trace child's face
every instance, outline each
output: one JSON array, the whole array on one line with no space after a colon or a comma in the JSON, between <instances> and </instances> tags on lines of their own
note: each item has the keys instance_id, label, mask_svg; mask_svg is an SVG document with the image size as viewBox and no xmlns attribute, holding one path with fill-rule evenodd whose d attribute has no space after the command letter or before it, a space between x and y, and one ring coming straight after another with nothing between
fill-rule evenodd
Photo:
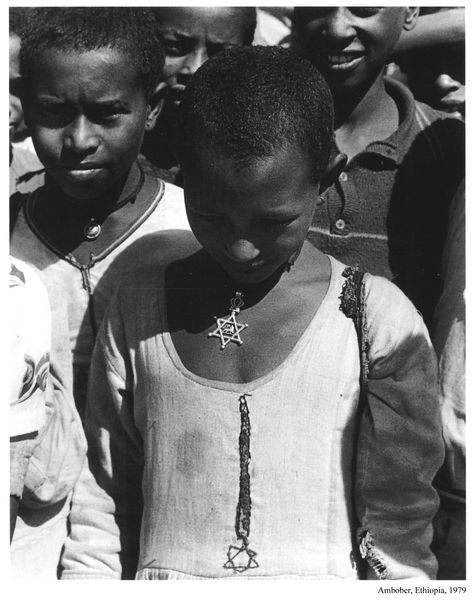
<instances>
[{"instance_id":1,"label":"child's face","mask_svg":"<svg viewBox=\"0 0 474 613\"><path fill-rule=\"evenodd\" d=\"M129 170L136 159L141 146L145 125L150 109L144 92L137 82L137 76L128 57L116 50L107 48L84 52L64 52L53 48L42 53L36 64L28 98L27 118L37 153L48 172L63 192L77 199L92 199L107 193Z\"/></svg>"},{"instance_id":2,"label":"child's face","mask_svg":"<svg viewBox=\"0 0 474 613\"><path fill-rule=\"evenodd\" d=\"M465 108L465 49L463 44L451 44L416 50L408 54L406 65L402 64L402 69L407 73L408 83L416 99L427 103L433 107L451 113L455 113L458 118L464 116Z\"/></svg>"},{"instance_id":3,"label":"child's face","mask_svg":"<svg viewBox=\"0 0 474 613\"><path fill-rule=\"evenodd\" d=\"M9 126L10 140L15 134L17 137L26 132L26 128L23 119L23 112L20 97L20 63L19 59L20 47L20 39L15 33L9 36Z\"/></svg>"},{"instance_id":4,"label":"child's face","mask_svg":"<svg viewBox=\"0 0 474 613\"><path fill-rule=\"evenodd\" d=\"M169 88L169 95L172 103L179 104L183 92L190 78L196 71L208 58L222 50L234 46L243 46L245 42L245 22L239 9L228 7L167 7L158 12L161 33L164 39L166 58L163 74Z\"/></svg>"},{"instance_id":5,"label":"child's face","mask_svg":"<svg viewBox=\"0 0 474 613\"><path fill-rule=\"evenodd\" d=\"M185 198L189 222L196 237L208 253L218 262L231 278L240 283L253 284L264 281L291 257L303 244L310 224L318 194L318 185L313 181L312 168L308 157L297 145L288 145L270 156L258 160L251 165L243 167L214 147L203 144L190 164L183 167Z\"/></svg>"},{"instance_id":6,"label":"child's face","mask_svg":"<svg viewBox=\"0 0 474 613\"><path fill-rule=\"evenodd\" d=\"M296 48L320 70L330 85L333 94L344 94L367 90L381 73L406 23L410 24L413 17L412 9L400 7L314 7L305 11L296 35Z\"/></svg>"}]
</instances>

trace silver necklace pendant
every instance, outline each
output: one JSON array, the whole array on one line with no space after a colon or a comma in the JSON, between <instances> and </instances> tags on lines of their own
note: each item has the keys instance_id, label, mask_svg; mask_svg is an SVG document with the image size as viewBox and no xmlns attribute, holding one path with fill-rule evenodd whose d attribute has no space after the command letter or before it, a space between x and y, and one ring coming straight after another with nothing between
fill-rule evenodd
<instances>
[{"instance_id":1,"label":"silver necklace pendant","mask_svg":"<svg viewBox=\"0 0 474 613\"><path fill-rule=\"evenodd\" d=\"M101 225L93 218L89 221L84 228L84 237L88 240L95 240L101 233Z\"/></svg>"},{"instance_id":2,"label":"silver necklace pendant","mask_svg":"<svg viewBox=\"0 0 474 613\"><path fill-rule=\"evenodd\" d=\"M241 346L243 343L239 333L249 326L248 324L236 322L236 317L240 312L241 307L244 305L241 292L236 292L235 297L231 299L230 306L230 315L226 318L213 317L216 321L217 325L216 329L209 333L207 337L215 337L220 339L221 343L221 349L224 349L231 341Z\"/></svg>"}]
</instances>

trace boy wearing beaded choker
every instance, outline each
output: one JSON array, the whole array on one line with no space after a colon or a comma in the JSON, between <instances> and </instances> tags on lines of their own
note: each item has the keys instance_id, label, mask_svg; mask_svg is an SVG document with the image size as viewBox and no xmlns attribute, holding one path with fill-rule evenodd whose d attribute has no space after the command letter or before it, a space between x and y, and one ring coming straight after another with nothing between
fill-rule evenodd
<instances>
[{"instance_id":1,"label":"boy wearing beaded choker","mask_svg":"<svg viewBox=\"0 0 474 613\"><path fill-rule=\"evenodd\" d=\"M188 228L181 190L144 173L137 160L145 131L152 129L161 108L165 86L161 79L164 56L162 44L155 31L151 14L145 9L111 8L39 8L31 11L31 27L24 40L21 58L24 83L23 103L27 122L38 154L47 172L47 185L21 201L21 208L12 237L12 254L40 269L47 281L59 276L70 299L70 334L73 341L75 376L80 408L83 404L84 385L95 334L112 292L122 274L148 260L151 254L137 250L99 286L99 281L124 249L144 235L169 228Z\"/></svg>"},{"instance_id":2,"label":"boy wearing beaded choker","mask_svg":"<svg viewBox=\"0 0 474 613\"><path fill-rule=\"evenodd\" d=\"M153 259L165 258L159 242L138 240L155 232L176 228L188 229L182 190L144 172L137 161L144 133L152 128L160 111L165 87L161 77L165 54L148 9L118 8L42 8L31 9L29 25L21 47L22 104L37 153L46 170L46 184L28 196L14 195L11 209L16 217L11 238L11 254L37 269L48 291L51 304L67 302L69 349L54 341L63 333L53 324L53 350L72 352L72 379L67 372L64 377L72 382L77 409L83 413L90 361L96 333L111 296L123 274ZM25 572L27 559L21 566Z\"/></svg>"},{"instance_id":3,"label":"boy wearing beaded choker","mask_svg":"<svg viewBox=\"0 0 474 613\"><path fill-rule=\"evenodd\" d=\"M95 349L86 418L91 476L79 485L64 557L64 578L136 578L140 579L313 577L318 578L434 578L437 566L429 547L438 498L430 483L442 460L442 440L436 398L436 368L433 350L421 318L403 294L386 279L367 276L363 286L364 323L368 360L367 403L358 409L361 368L356 328L346 315L354 273L312 246L305 238L320 194L344 165L344 155L330 159L333 124L331 97L324 80L310 64L287 50L271 46L224 51L206 62L194 75L181 102L181 159L188 219L203 249L158 271L155 266L124 282L112 302Z\"/></svg>"}]
</instances>

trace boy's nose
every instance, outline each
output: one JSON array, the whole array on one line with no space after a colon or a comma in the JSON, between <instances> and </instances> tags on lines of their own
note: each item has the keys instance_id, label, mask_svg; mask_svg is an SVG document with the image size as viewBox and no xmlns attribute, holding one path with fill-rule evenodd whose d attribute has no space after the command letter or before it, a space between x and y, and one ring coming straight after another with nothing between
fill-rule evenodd
<instances>
[{"instance_id":1,"label":"boy's nose","mask_svg":"<svg viewBox=\"0 0 474 613\"><path fill-rule=\"evenodd\" d=\"M208 58L207 50L206 50L205 46L200 46L192 51L187 55L184 63L180 72L181 75L185 75L191 77L198 69Z\"/></svg>"},{"instance_id":2,"label":"boy's nose","mask_svg":"<svg viewBox=\"0 0 474 613\"><path fill-rule=\"evenodd\" d=\"M69 125L65 135L65 145L76 153L84 154L97 149L99 142L99 138L90 122L84 117L79 117Z\"/></svg>"},{"instance_id":3,"label":"boy's nose","mask_svg":"<svg viewBox=\"0 0 474 613\"><path fill-rule=\"evenodd\" d=\"M440 74L437 78L435 82L438 90L444 93L448 93L448 92L457 90L461 87L461 83L452 78L449 74L443 73L445 74Z\"/></svg>"},{"instance_id":4,"label":"boy's nose","mask_svg":"<svg viewBox=\"0 0 474 613\"><path fill-rule=\"evenodd\" d=\"M243 264L248 263L255 259L260 253L259 249L254 245L252 241L241 238L232 241L228 243L226 249L229 259L239 264Z\"/></svg>"},{"instance_id":5,"label":"boy's nose","mask_svg":"<svg viewBox=\"0 0 474 613\"><path fill-rule=\"evenodd\" d=\"M326 21L326 25L325 29L327 38L339 41L341 40L353 38L356 34L352 22L352 15L347 7L337 7L328 14Z\"/></svg>"}]
</instances>

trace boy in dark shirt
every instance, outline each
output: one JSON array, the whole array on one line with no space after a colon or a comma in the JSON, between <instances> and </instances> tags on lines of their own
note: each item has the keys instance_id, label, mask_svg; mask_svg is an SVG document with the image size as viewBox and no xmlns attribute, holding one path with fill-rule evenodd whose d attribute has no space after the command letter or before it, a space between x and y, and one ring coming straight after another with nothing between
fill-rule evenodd
<instances>
[{"instance_id":1,"label":"boy in dark shirt","mask_svg":"<svg viewBox=\"0 0 474 613\"><path fill-rule=\"evenodd\" d=\"M417 7L296 7L294 15L294 47L321 71L329 83L335 104L335 140L339 150L348 155L349 163L335 183L326 190L323 203L317 207L308 239L320 249L344 262L393 280L414 303L423 316L432 336L436 331L432 315L443 291L442 263L450 217L450 203L465 173L464 158L464 125L462 121L415 100L410 90L397 81L384 77L384 68L402 32L416 27ZM462 528L459 523L449 536L454 548L456 575L443 574L443 560L439 553L450 526L437 529L433 548L440 561L440 579L460 578L465 555L460 536ZM437 482L441 498L441 510L437 522L437 527L446 515L453 521L453 493L460 485L440 481L438 475ZM445 430L450 427L449 420L444 414ZM447 454L450 458L450 441L447 441ZM462 501L454 511L462 512Z\"/></svg>"},{"instance_id":2,"label":"boy in dark shirt","mask_svg":"<svg viewBox=\"0 0 474 613\"><path fill-rule=\"evenodd\" d=\"M418 10L412 7L296 7L294 15L294 47L321 71L329 83L335 104L335 138L338 149L349 156L348 165L337 181L324 193L325 201L316 210L309 236L311 243L348 264L358 264L364 270L387 277L397 283L422 313L429 328L434 308L441 292L440 275L441 253L444 245L449 204L464 173L464 125L459 121L416 101L408 89L399 83L384 77L384 68L402 31L415 28Z\"/></svg>"}]
</instances>

